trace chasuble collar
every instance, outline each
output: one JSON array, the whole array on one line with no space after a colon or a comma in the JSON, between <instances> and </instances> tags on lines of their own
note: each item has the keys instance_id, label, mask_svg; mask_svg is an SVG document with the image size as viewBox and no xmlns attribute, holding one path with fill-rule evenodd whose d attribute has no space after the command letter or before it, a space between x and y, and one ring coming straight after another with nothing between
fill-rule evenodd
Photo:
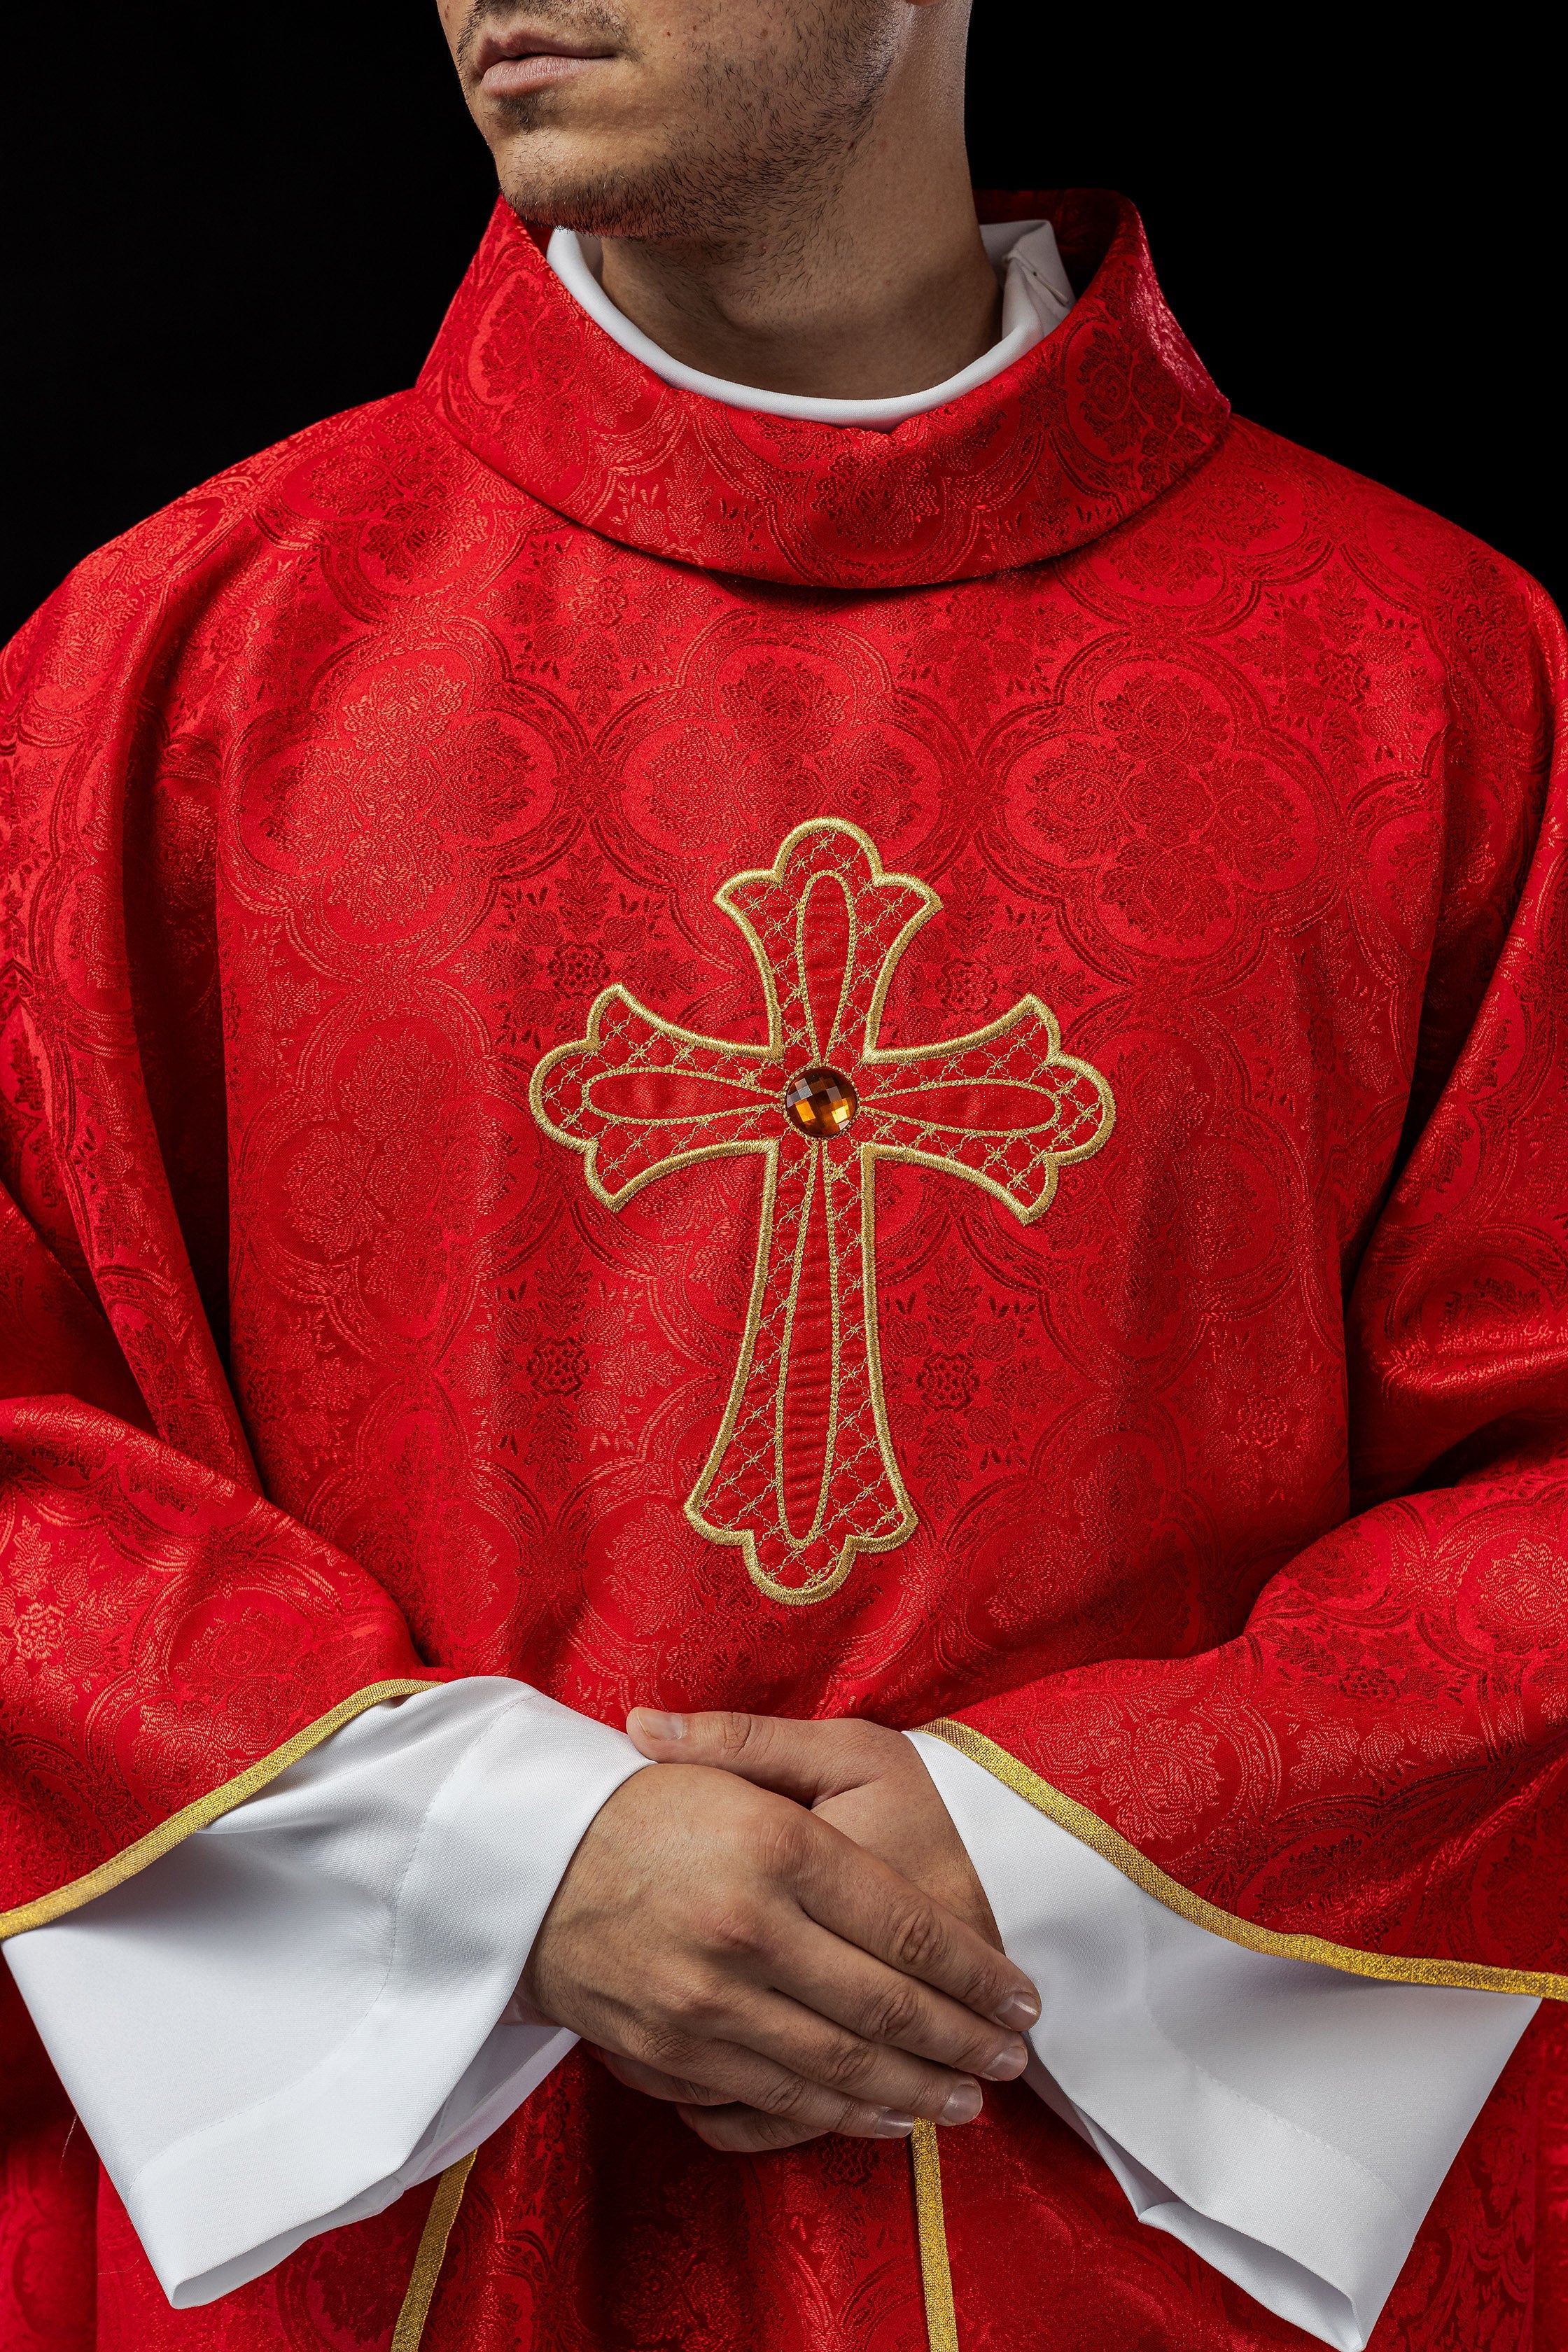
<instances>
[{"instance_id":1,"label":"chasuble collar","mask_svg":"<svg viewBox=\"0 0 1568 2352\"><path fill-rule=\"evenodd\" d=\"M420 394L475 457L555 511L624 545L706 569L787 583L862 590L931 583L1013 569L1089 543L1146 506L1205 457L1223 431L1229 410L1160 294L1140 218L1125 199L1093 191L980 198L982 218L1049 219L1079 297L1062 326L998 375L948 404L880 432L733 409L668 383L606 336L554 276L542 250L549 231L526 229L500 202L419 380Z\"/></svg>"},{"instance_id":2,"label":"chasuble collar","mask_svg":"<svg viewBox=\"0 0 1568 2352\"><path fill-rule=\"evenodd\" d=\"M1075 300L1048 222L985 224L980 234L1003 290L1000 338L966 367L926 389L880 398L828 398L773 391L718 378L685 364L659 347L611 301L601 285L602 241L557 227L550 237L545 255L553 272L616 343L644 362L664 382L735 407L814 422L887 430L916 415L945 404L997 375L1023 356L1069 312Z\"/></svg>"}]
</instances>

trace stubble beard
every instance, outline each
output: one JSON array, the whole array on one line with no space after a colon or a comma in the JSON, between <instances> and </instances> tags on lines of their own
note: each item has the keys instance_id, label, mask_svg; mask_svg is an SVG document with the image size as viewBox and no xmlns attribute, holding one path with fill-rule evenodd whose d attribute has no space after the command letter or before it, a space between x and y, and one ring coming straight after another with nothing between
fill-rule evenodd
<instances>
[{"instance_id":1,"label":"stubble beard","mask_svg":"<svg viewBox=\"0 0 1568 2352\"><path fill-rule=\"evenodd\" d=\"M502 194L520 216L598 236L739 247L766 233L771 267L776 269L816 233L852 155L871 126L893 55L892 23L883 0L816 0L785 12L792 40L761 65L711 47L695 56L668 145L634 163L573 174L530 150L534 136L570 121L571 92L546 89L499 103L514 133L499 156ZM530 13L559 17L563 28L623 38L618 17L601 6L544 6Z\"/></svg>"}]
</instances>

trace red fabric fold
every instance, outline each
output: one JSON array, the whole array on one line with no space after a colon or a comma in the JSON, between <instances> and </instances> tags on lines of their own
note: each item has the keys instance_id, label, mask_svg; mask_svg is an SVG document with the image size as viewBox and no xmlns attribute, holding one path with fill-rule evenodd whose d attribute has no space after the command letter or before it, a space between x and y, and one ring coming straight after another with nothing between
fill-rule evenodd
<instances>
[{"instance_id":1,"label":"red fabric fold","mask_svg":"<svg viewBox=\"0 0 1568 2352\"><path fill-rule=\"evenodd\" d=\"M384 1589L329 1542L263 1499L195 1269L213 1234L207 1202L222 1167L222 1060L214 1058L210 831L193 838L177 783L147 845L145 781L170 758L152 698L184 617L179 587L160 605L138 570L132 593L116 598L111 557L86 609L67 594L10 653L24 682L7 726L7 848L16 916L0 1024L5 1177L15 1192L0 1192L0 1491L5 1570L0 1596L0 1915L24 1910L78 1881L266 1758L360 1690L388 1680L435 1680ZM215 1143L218 1166L182 1158L181 1142ZM222 1222L207 1286L224 1280ZM154 923L142 894L169 882ZM124 848L141 840L148 864L127 866ZM213 512L195 500L191 543Z\"/></svg>"},{"instance_id":2,"label":"red fabric fold","mask_svg":"<svg viewBox=\"0 0 1568 2352\"><path fill-rule=\"evenodd\" d=\"M1568 1830L1568 746L1541 754L1547 793L1528 877L1468 1032L1373 1229L1346 1311L1350 1466L1355 1491L1392 1496L1331 1530L1270 1577L1236 1639L1181 1659L1110 1659L986 1700L962 1717L1111 1824L1183 1885L1244 1919L1279 1933L1307 1933L1372 1952L1563 1973L1568 1967L1568 1922L1558 1861ZM1543 610L1542 655L1559 709L1568 669L1560 624ZM1449 926L1477 931L1473 883L1462 877ZM1447 1026L1456 1013L1440 974L1428 1020Z\"/></svg>"}]
</instances>

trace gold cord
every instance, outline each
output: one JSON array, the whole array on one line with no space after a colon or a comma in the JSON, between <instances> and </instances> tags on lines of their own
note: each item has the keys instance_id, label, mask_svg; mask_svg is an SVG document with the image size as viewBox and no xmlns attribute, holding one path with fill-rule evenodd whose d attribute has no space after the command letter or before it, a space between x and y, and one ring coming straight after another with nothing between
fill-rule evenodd
<instances>
[{"instance_id":1,"label":"gold cord","mask_svg":"<svg viewBox=\"0 0 1568 2352\"><path fill-rule=\"evenodd\" d=\"M417 2352L443 2265L447 2245L477 2152L472 2152L442 2172L424 2228L410 2278L392 2338L390 2352Z\"/></svg>"},{"instance_id":2,"label":"gold cord","mask_svg":"<svg viewBox=\"0 0 1568 2352\"><path fill-rule=\"evenodd\" d=\"M917 2230L930 2352L959 2352L959 2347L944 2219L938 2134L935 2126L923 2120L916 2122L910 2144L913 2174Z\"/></svg>"}]
</instances>

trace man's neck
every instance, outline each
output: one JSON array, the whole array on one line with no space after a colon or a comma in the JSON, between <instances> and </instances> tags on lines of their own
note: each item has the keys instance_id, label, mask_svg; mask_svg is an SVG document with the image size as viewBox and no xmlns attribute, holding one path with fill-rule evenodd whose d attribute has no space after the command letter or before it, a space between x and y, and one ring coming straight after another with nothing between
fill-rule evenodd
<instances>
[{"instance_id":1,"label":"man's neck","mask_svg":"<svg viewBox=\"0 0 1568 2352\"><path fill-rule=\"evenodd\" d=\"M759 388L829 398L878 398L926 389L959 373L989 348L1000 333L1001 289L979 235L961 138L954 134L939 154L900 135L899 125L880 122L838 170L833 188L798 191L766 217L739 224L721 238L680 240L606 238L603 249L603 284L609 299L664 352L706 374Z\"/></svg>"}]
</instances>

